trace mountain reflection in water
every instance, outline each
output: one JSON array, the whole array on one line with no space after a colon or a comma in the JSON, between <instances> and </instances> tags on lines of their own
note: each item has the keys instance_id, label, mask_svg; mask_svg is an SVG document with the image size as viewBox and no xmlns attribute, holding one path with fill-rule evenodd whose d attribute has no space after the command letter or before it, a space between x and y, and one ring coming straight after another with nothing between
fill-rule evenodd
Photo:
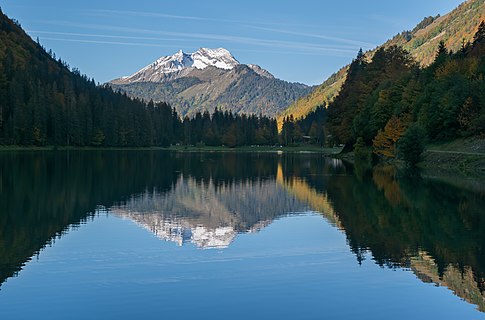
<instances>
[{"instance_id":1,"label":"mountain reflection in water","mask_svg":"<svg viewBox=\"0 0 485 320\"><path fill-rule=\"evenodd\" d=\"M216 185L213 180L197 182L194 178L180 175L172 189L165 193L147 192L132 198L122 206L115 206L110 209L114 214L133 221L154 233L158 237L164 240L174 241L179 245L190 242L201 248L226 248L234 239L238 233L258 231L282 215L306 210L306 206L293 196L287 194L284 188L276 183L274 179L270 180L262 180L220 183Z\"/></svg>"},{"instance_id":2,"label":"mountain reflection in water","mask_svg":"<svg viewBox=\"0 0 485 320\"><path fill-rule=\"evenodd\" d=\"M448 287L458 296L485 311L485 253L485 194L482 189L469 189L434 180L401 174L390 167L375 168L367 174L354 174L354 169L338 160L327 159L317 155L167 153L158 151L112 151L72 152L8 152L0 154L0 283L19 274L26 262L71 229L96 218L96 211L101 206L114 215L131 220L161 238L181 245L191 243L200 248L227 248L239 234L258 231L277 219L292 214L310 211L318 212L330 223L344 232L351 251L355 254L357 263L362 263L369 256L382 267L410 269L421 281Z\"/></svg>"}]
</instances>

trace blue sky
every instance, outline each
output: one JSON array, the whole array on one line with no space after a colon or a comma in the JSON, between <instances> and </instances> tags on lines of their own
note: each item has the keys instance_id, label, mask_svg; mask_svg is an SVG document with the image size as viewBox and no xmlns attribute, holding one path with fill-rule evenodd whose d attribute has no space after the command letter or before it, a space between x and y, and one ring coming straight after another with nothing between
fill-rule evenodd
<instances>
[{"instance_id":1,"label":"blue sky","mask_svg":"<svg viewBox=\"0 0 485 320\"><path fill-rule=\"evenodd\" d=\"M322 0L276 0L214 1L209 0L159 1L139 0L135 1L93 0L74 1L58 0L2 0L0 6L7 15L20 21L23 27L34 38L39 37L41 43L71 65L98 82L105 82L118 77L131 74L162 56L170 55L181 49L190 53L201 47L225 47L241 62L258 64L283 80L311 84L319 84L335 71L351 61L361 47L365 50L377 46L401 31L411 29L426 16L447 13L460 4L462 0L409 0L405 1L351 0L328 1Z\"/></svg>"}]
</instances>

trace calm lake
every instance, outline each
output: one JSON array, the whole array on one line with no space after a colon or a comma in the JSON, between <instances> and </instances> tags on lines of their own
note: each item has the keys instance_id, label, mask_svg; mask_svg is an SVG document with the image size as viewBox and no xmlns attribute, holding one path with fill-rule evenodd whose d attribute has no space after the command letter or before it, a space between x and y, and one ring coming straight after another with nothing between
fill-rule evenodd
<instances>
[{"instance_id":1,"label":"calm lake","mask_svg":"<svg viewBox=\"0 0 485 320\"><path fill-rule=\"evenodd\" d=\"M38 151L37 152L0 152L0 319L411 319L485 319L485 188L478 182L450 181L400 173L387 166L364 172L340 161L309 154L174 153L159 151Z\"/></svg>"}]
</instances>

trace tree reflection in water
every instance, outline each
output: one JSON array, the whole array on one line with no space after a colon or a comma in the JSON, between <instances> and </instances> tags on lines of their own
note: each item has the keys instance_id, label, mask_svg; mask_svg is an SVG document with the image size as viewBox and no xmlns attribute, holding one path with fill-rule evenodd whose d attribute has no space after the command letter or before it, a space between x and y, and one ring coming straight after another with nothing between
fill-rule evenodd
<instances>
[{"instance_id":1,"label":"tree reflection in water","mask_svg":"<svg viewBox=\"0 0 485 320\"><path fill-rule=\"evenodd\" d=\"M380 266L411 269L420 280L448 287L457 295L485 311L484 293L485 246L485 195L481 189L472 190L447 183L399 172L390 166L355 171L352 166L319 155L210 153L173 153L157 151L74 151L53 152L5 152L0 155L0 283L17 274L26 262L70 229L91 219L100 206L143 225L163 239L192 242L202 247L227 247L238 233L259 230L279 217L295 212L310 210L321 213L330 223L345 232L350 248L361 264L369 255Z\"/></svg>"}]
</instances>

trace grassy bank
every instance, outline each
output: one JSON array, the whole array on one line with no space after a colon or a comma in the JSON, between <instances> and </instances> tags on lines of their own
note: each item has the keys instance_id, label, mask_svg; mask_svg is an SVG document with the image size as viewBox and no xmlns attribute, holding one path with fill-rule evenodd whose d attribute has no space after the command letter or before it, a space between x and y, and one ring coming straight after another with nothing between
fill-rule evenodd
<instances>
[{"instance_id":1,"label":"grassy bank","mask_svg":"<svg viewBox=\"0 0 485 320\"><path fill-rule=\"evenodd\" d=\"M428 171L445 172L456 172L470 176L485 176L485 138L471 138L469 139L460 139L445 143L435 144L428 145L423 155L423 160L420 164L420 167Z\"/></svg>"},{"instance_id":2,"label":"grassy bank","mask_svg":"<svg viewBox=\"0 0 485 320\"><path fill-rule=\"evenodd\" d=\"M468 177L485 177L485 138L476 138L458 139L450 142L435 144L431 144L427 145L422 155L422 160L417 166L430 174L438 176L444 175L448 175ZM333 156L351 163L355 163L355 155L353 151L346 153L336 154ZM383 160L380 161L391 164L404 169L405 164L402 160L396 159L391 159Z\"/></svg>"}]
</instances>

